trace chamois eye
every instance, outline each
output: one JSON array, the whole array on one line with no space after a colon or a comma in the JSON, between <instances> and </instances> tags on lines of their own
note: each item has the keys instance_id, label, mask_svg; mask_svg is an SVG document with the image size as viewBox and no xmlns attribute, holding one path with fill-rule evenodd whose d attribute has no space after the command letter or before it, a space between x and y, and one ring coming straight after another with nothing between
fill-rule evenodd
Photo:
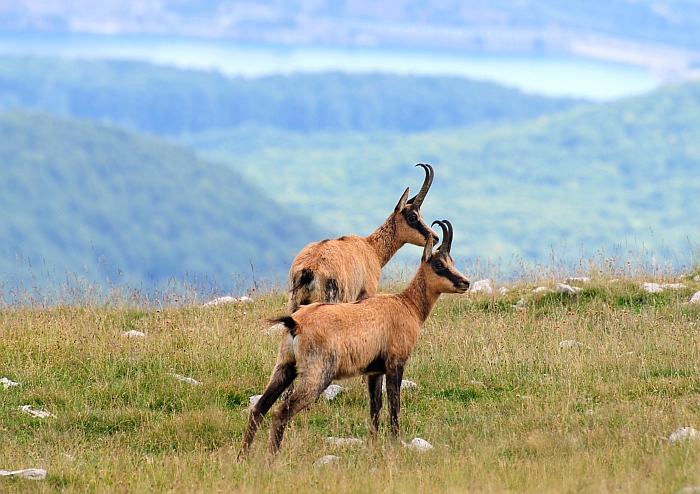
<instances>
[{"instance_id":1,"label":"chamois eye","mask_svg":"<svg viewBox=\"0 0 700 494\"><path fill-rule=\"evenodd\" d=\"M445 269L444 268L444 264L442 262L438 261L435 264L435 268L439 270Z\"/></svg>"},{"instance_id":2,"label":"chamois eye","mask_svg":"<svg viewBox=\"0 0 700 494\"><path fill-rule=\"evenodd\" d=\"M410 216L409 214L408 221L412 223L413 223L417 222L418 218L416 214L411 214Z\"/></svg>"}]
</instances>

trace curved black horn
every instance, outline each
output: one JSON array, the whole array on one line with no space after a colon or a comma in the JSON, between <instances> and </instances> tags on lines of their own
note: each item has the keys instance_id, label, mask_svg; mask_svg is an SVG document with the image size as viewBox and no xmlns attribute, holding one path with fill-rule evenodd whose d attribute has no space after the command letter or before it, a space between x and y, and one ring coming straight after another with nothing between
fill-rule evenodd
<instances>
[{"instance_id":1,"label":"curved black horn","mask_svg":"<svg viewBox=\"0 0 700 494\"><path fill-rule=\"evenodd\" d=\"M415 165L424 168L426 175L424 182L419 192L412 198L407 201L408 204L413 204L416 208L420 208L431 185L434 177L434 172L432 166L428 164L418 163L420 164Z\"/></svg>"},{"instance_id":2,"label":"curved black horn","mask_svg":"<svg viewBox=\"0 0 700 494\"><path fill-rule=\"evenodd\" d=\"M439 246L437 250L445 252L449 254L450 253L453 236L453 229L451 223L447 220L436 220L430 225L432 226L438 224L441 228L443 232L443 237L441 245Z\"/></svg>"}]
</instances>

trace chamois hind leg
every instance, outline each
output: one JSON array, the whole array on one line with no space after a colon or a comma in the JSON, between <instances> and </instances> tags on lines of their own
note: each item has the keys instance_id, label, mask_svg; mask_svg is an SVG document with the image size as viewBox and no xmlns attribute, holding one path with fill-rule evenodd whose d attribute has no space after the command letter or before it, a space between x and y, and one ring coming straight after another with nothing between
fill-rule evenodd
<instances>
[{"instance_id":1,"label":"chamois hind leg","mask_svg":"<svg viewBox=\"0 0 700 494\"><path fill-rule=\"evenodd\" d=\"M264 417L274 403L292 383L297 374L294 361L285 364L276 366L273 372L269 383L259 400L251 409L246 429L238 456L239 461L245 456Z\"/></svg>"},{"instance_id":2,"label":"chamois hind leg","mask_svg":"<svg viewBox=\"0 0 700 494\"><path fill-rule=\"evenodd\" d=\"M391 425L391 430L392 434L395 438L399 437L400 390L404 368L403 363L395 366L391 369L387 369L386 378L386 387L390 413Z\"/></svg>"},{"instance_id":3,"label":"chamois hind leg","mask_svg":"<svg viewBox=\"0 0 700 494\"><path fill-rule=\"evenodd\" d=\"M271 454L277 454L280 448L284 433L285 428L290 419L299 412L311 405L328 386L332 380L332 374L329 372L322 372L311 377L307 374L302 376L297 382L294 390L288 398L280 404L273 414L270 429L270 442L269 449ZM327 362L327 368L331 367L333 363Z\"/></svg>"},{"instance_id":4,"label":"chamois hind leg","mask_svg":"<svg viewBox=\"0 0 700 494\"><path fill-rule=\"evenodd\" d=\"M370 434L373 439L377 436L379 421L379 414L382 407L382 380L383 374L378 374L376 375L368 375L366 379L369 397L370 411Z\"/></svg>"}]
</instances>

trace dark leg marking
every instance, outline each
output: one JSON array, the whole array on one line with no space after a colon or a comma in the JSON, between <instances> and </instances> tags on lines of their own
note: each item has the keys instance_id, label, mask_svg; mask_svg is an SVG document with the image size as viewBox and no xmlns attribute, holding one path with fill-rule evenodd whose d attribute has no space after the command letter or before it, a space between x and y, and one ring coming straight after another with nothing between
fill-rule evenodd
<instances>
[{"instance_id":1,"label":"dark leg marking","mask_svg":"<svg viewBox=\"0 0 700 494\"><path fill-rule=\"evenodd\" d=\"M392 434L395 438L399 437L400 392L400 387L404 369L403 365L397 365L386 372L386 384L387 396L389 404L391 423L391 428Z\"/></svg>"},{"instance_id":2,"label":"dark leg marking","mask_svg":"<svg viewBox=\"0 0 700 494\"><path fill-rule=\"evenodd\" d=\"M369 396L370 410L370 433L373 438L377 436L379 421L379 414L382 407L382 382L383 374L367 375L367 387Z\"/></svg>"},{"instance_id":3,"label":"dark leg marking","mask_svg":"<svg viewBox=\"0 0 700 494\"><path fill-rule=\"evenodd\" d=\"M248 451L256 433L265 415L273 404L280 396L292 383L296 376L296 368L294 363L289 363L275 368L269 383L262 396L256 404L251 409L246 429L238 456L239 461L245 457Z\"/></svg>"}]
</instances>

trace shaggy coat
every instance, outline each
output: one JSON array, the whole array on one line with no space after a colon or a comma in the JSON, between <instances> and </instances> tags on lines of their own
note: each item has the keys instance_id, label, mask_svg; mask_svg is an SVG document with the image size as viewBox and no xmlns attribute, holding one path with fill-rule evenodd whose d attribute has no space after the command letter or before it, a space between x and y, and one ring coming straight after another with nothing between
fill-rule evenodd
<instances>
[{"instance_id":1,"label":"shaggy coat","mask_svg":"<svg viewBox=\"0 0 700 494\"><path fill-rule=\"evenodd\" d=\"M399 436L400 388L404 367L412 352L421 328L442 293L465 293L469 287L469 280L456 269L449 252L452 239L451 224L446 220L439 223L445 233L442 245L433 253L433 239L429 237L417 272L405 290L397 294L382 294L352 303L332 304L313 304L301 307L296 313L273 320L284 324L277 360L268 385L259 401L252 407L238 458L245 455L265 414L296 378L293 390L273 414L270 432L270 453L278 453L286 425L294 415L311 404L334 379L344 379L362 375L367 376L366 381L370 403L371 435L376 436L382 401L382 376L386 374L386 387L390 410L392 435Z\"/></svg>"},{"instance_id":2,"label":"shaggy coat","mask_svg":"<svg viewBox=\"0 0 700 494\"><path fill-rule=\"evenodd\" d=\"M430 237L437 242L437 234L423 221L420 208L432 182L434 174L431 166L426 164L417 164L425 169L426 176L423 186L415 197L408 199L409 188L406 189L392 213L377 230L368 236L349 235L312 243L303 248L293 261L289 272L290 296L288 303L288 313L294 313L302 305L306 305L316 302L336 303L341 302L351 302L374 295L377 289L382 269L402 246L408 243L423 246Z\"/></svg>"}]
</instances>

